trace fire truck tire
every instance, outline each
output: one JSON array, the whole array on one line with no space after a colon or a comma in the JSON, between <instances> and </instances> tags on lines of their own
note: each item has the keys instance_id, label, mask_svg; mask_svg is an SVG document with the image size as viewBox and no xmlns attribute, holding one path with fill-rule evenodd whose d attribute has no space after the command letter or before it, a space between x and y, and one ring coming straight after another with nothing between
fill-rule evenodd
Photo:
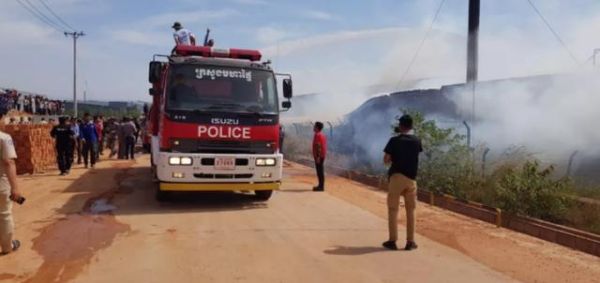
<instances>
[{"instance_id":1,"label":"fire truck tire","mask_svg":"<svg viewBox=\"0 0 600 283\"><path fill-rule=\"evenodd\" d=\"M272 190L262 190L260 191L255 191L255 195L258 200L263 201L267 201L271 196L273 192Z\"/></svg>"},{"instance_id":2,"label":"fire truck tire","mask_svg":"<svg viewBox=\"0 0 600 283\"><path fill-rule=\"evenodd\" d=\"M169 200L169 196L170 196L168 192L162 191L158 188L160 187L158 185L155 194L155 199L159 202L165 202Z\"/></svg>"}]
</instances>

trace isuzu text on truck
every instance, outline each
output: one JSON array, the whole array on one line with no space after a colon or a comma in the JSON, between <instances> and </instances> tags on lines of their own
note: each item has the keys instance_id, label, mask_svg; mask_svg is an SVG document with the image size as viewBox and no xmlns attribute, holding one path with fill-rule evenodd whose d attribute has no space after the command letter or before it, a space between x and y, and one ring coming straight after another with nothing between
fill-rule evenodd
<instances>
[{"instance_id":1,"label":"isuzu text on truck","mask_svg":"<svg viewBox=\"0 0 600 283\"><path fill-rule=\"evenodd\" d=\"M261 62L261 53L255 50L231 49L219 49L202 46L177 46L171 56L155 55L149 67L150 93L154 99L147 120L151 135L152 169L159 183L157 197L161 201L169 191L254 191L258 199L267 200L274 190L279 189L282 176L283 157L280 152L279 138L280 132L279 113L291 107L292 83L290 75L276 75L267 62ZM276 76L284 76L282 87L285 101L279 104Z\"/></svg>"}]
</instances>

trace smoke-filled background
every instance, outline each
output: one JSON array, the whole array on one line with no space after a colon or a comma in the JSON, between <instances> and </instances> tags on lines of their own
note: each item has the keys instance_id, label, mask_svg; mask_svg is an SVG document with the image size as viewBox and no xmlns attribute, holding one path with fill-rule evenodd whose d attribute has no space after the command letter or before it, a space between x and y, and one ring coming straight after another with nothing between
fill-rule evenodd
<instances>
[{"instance_id":1,"label":"smoke-filled background","mask_svg":"<svg viewBox=\"0 0 600 283\"><path fill-rule=\"evenodd\" d=\"M352 144L360 149L345 151L371 162L380 162L382 149L390 135L390 126L401 109L414 109L424 113L428 119L435 119L443 126L456 128L459 133L466 133L463 121L467 121L472 128L472 144L481 144L491 149L491 156L498 155L511 146L523 146L543 162L564 165L576 151L574 167L590 176L595 174L596 163L600 156L600 132L594 124L600 119L600 74L593 68L591 57L594 48L600 46L600 7L591 4L594 9L576 15L560 14L561 6L573 4L562 1L546 1L539 6L550 22L561 23L555 28L565 45L560 43L535 14L520 21L502 21L509 19L505 14L481 19L479 63L479 83L474 91L458 84L464 83L466 68L466 18L445 17L443 10L416 56L419 43L427 32L428 21L424 23L424 28L392 28L343 32L300 40L280 41L266 48L266 53L275 59L277 69L298 68L290 71L294 74L296 94L312 94L304 97L297 95L293 110L285 118L293 122L323 120L338 123L342 120L351 127L338 128L333 138L344 138L343 144ZM493 1L482 1L482 16L491 5L501 5ZM328 66L310 67L316 61L336 62ZM432 15L436 6L431 5Z\"/></svg>"}]
</instances>

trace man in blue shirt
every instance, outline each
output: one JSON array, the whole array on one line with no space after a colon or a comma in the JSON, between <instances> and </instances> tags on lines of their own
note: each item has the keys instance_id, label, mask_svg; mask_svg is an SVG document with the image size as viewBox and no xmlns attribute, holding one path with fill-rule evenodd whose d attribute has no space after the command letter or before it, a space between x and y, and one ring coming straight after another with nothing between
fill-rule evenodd
<instances>
[{"instance_id":1,"label":"man in blue shirt","mask_svg":"<svg viewBox=\"0 0 600 283\"><path fill-rule=\"evenodd\" d=\"M71 152L75 153L71 156L71 164L74 164L74 158L76 154L77 156L77 164L81 164L82 160L81 152L80 133L79 127L80 123L78 121L75 117L71 117L71 130L72 130L74 134L73 143L73 151Z\"/></svg>"},{"instance_id":2,"label":"man in blue shirt","mask_svg":"<svg viewBox=\"0 0 600 283\"><path fill-rule=\"evenodd\" d=\"M88 160L92 168L94 168L96 161L96 154L98 142L98 138L95 124L91 120L89 113L85 113L83 118L83 122L80 129L80 133L81 141L83 145L83 156L85 168L88 168Z\"/></svg>"}]
</instances>

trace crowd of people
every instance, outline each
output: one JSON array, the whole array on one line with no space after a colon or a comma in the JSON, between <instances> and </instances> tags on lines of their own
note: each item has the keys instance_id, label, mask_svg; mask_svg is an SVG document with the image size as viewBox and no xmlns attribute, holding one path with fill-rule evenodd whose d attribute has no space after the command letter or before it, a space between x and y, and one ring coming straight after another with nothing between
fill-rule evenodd
<instances>
[{"instance_id":1,"label":"crowd of people","mask_svg":"<svg viewBox=\"0 0 600 283\"><path fill-rule=\"evenodd\" d=\"M85 168L93 168L104 154L105 150L108 150L108 158L131 159L135 159L135 145L140 137L141 129L139 119L129 117L125 117L121 119L111 118L106 119L101 115L91 117L87 112L82 119L64 117L60 117L57 125L54 126L51 132L51 136L55 138L57 153L57 161L61 176L69 173L71 168L74 163L81 164L83 163Z\"/></svg>"},{"instance_id":2,"label":"crowd of people","mask_svg":"<svg viewBox=\"0 0 600 283\"><path fill-rule=\"evenodd\" d=\"M12 110L16 110L36 115L63 115L65 110L65 105L64 101L56 100L52 100L40 95L28 94L21 93L16 90L6 89L0 89L0 115L3 115Z\"/></svg>"}]
</instances>

